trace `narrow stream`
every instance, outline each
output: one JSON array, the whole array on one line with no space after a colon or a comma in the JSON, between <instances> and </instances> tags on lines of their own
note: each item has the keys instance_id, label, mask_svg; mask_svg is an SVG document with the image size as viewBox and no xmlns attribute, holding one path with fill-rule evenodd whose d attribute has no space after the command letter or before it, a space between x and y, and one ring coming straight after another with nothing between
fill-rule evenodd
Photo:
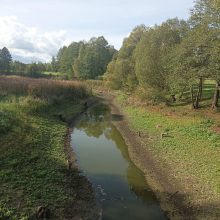
<instances>
[{"instance_id":1,"label":"narrow stream","mask_svg":"<svg viewBox=\"0 0 220 220\"><path fill-rule=\"evenodd\" d=\"M72 134L72 145L77 156L78 164L80 168L92 183L96 193L98 202L103 210L103 220L159 220L166 219L154 195L148 187L143 174L134 164L130 159L126 145L122 137L116 128L112 125L111 120L120 120L120 117L115 118L112 117L108 108L102 104L94 107L84 114L76 126Z\"/></svg>"}]
</instances>

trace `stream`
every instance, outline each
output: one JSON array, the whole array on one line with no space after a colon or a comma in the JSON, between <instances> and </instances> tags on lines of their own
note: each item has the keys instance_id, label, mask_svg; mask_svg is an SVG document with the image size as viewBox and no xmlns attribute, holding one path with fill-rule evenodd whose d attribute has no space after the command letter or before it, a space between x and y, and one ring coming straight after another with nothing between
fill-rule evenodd
<instances>
[{"instance_id":1,"label":"stream","mask_svg":"<svg viewBox=\"0 0 220 220\"><path fill-rule=\"evenodd\" d=\"M79 168L92 184L96 194L97 201L102 209L102 220L109 220L165 220L166 218L155 196L147 184L142 171L137 168L131 160L129 156L127 147L120 133L112 124L112 120L120 120L120 117L112 117L110 111L106 105L100 104L88 110L80 119L76 125L71 136L73 149L76 154Z\"/></svg>"}]
</instances>

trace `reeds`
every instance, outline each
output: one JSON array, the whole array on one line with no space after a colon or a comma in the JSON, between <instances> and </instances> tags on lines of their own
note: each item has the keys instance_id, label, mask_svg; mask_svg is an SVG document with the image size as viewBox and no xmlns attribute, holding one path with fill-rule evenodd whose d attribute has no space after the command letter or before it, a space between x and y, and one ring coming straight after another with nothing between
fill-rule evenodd
<instances>
[{"instance_id":1,"label":"reeds","mask_svg":"<svg viewBox=\"0 0 220 220\"><path fill-rule=\"evenodd\" d=\"M86 88L83 83L74 81L59 80L43 79L36 79L24 77L12 76L0 76L0 96L15 95L19 95L30 96L48 100L52 99L71 98L83 98L87 96L88 92Z\"/></svg>"}]
</instances>

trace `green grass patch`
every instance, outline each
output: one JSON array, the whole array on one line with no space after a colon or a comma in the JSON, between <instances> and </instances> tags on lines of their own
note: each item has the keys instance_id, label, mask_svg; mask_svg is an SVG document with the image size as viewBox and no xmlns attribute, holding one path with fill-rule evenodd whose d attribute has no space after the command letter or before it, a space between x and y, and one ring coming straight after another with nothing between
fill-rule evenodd
<instances>
[{"instance_id":1,"label":"green grass patch","mask_svg":"<svg viewBox=\"0 0 220 220\"><path fill-rule=\"evenodd\" d=\"M5 94L0 96L0 140L1 138L0 153L0 219L35 219L35 213L38 206L43 205L48 205L51 210L53 219L64 219L66 207L73 203L74 197L74 193L77 193L72 177L68 175L64 149L64 144L67 128L66 123L62 122L58 117L61 113L63 118L68 119L72 117L82 110L81 100L87 97L87 93L74 90L74 93L66 95L68 91L72 91L69 85L61 88L61 84L57 85L52 85L59 90L61 96L57 98L53 93L38 96L33 93L31 95L27 93L16 95L14 89L5 90ZM42 94L48 89L37 81L38 85L42 90ZM23 87L16 84L18 88Z\"/></svg>"},{"instance_id":2,"label":"green grass patch","mask_svg":"<svg viewBox=\"0 0 220 220\"><path fill-rule=\"evenodd\" d=\"M118 97L118 101L123 105L123 109L129 119L131 126L137 131L141 131L148 134L153 140L151 147L155 154L162 155L174 169L179 176L179 178L184 178L189 175L194 179L199 181L202 184L209 186L211 190L218 194L220 193L220 162L219 158L220 146L220 134L213 131L212 127L217 126L219 122L202 114L184 114L178 107L165 107L161 110L155 110L156 107L152 108L148 107L144 108L140 107L135 107L126 103L126 97L122 94ZM161 133L168 133L167 137L161 138ZM185 109L184 111L189 112L190 110Z\"/></svg>"}]
</instances>

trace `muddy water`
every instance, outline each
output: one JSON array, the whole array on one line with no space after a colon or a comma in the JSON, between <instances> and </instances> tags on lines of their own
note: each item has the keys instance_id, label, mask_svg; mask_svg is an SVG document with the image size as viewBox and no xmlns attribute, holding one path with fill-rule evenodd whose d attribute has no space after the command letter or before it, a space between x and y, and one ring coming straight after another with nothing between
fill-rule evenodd
<instances>
[{"instance_id":1,"label":"muddy water","mask_svg":"<svg viewBox=\"0 0 220 220\"><path fill-rule=\"evenodd\" d=\"M146 182L143 174L132 162L129 157L127 147L122 137L115 127L111 123L112 120L121 120L120 116L116 116L112 117L107 107L103 105L98 105L89 110L80 120L77 124L72 134L72 145L77 156L78 164L80 168L93 185L97 196L98 203L102 208L102 219L107 220L159 220L166 219L154 195L149 188Z\"/></svg>"}]
</instances>

